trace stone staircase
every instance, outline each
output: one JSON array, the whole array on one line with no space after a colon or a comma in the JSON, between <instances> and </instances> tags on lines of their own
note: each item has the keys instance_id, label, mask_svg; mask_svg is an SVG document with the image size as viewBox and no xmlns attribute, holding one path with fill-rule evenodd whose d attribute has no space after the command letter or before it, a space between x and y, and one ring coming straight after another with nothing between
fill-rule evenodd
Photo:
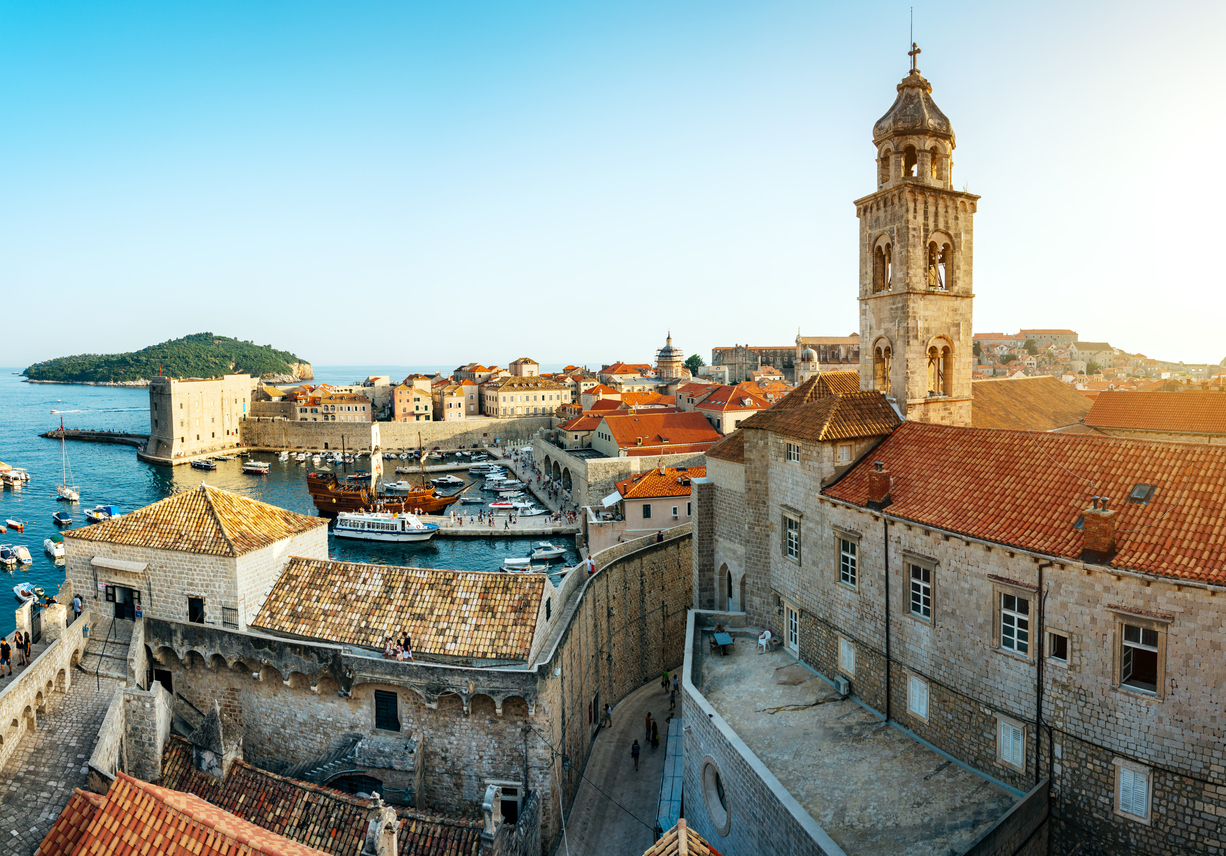
<instances>
[{"instance_id":1,"label":"stone staircase","mask_svg":"<svg viewBox=\"0 0 1226 856\"><path fill-rule=\"evenodd\" d=\"M88 674L94 674L124 680L127 675L127 659L134 626L131 621L119 620L108 618L95 618L94 622L89 628L89 640L77 667Z\"/></svg>"},{"instance_id":2,"label":"stone staircase","mask_svg":"<svg viewBox=\"0 0 1226 856\"><path fill-rule=\"evenodd\" d=\"M360 733L343 734L326 753L287 768L281 774L286 776L318 784L324 783L334 774L351 769L354 765L353 754L357 744L364 738Z\"/></svg>"}]
</instances>

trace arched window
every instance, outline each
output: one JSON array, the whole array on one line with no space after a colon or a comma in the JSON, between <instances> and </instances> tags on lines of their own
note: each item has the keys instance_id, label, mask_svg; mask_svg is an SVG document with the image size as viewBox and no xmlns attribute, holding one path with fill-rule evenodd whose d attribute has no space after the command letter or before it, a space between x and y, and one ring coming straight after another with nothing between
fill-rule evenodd
<instances>
[{"instance_id":1,"label":"arched window","mask_svg":"<svg viewBox=\"0 0 1226 856\"><path fill-rule=\"evenodd\" d=\"M887 184L891 179L891 166L892 152L887 149L879 159L879 169L878 180L879 186Z\"/></svg>"},{"instance_id":2,"label":"arched window","mask_svg":"<svg viewBox=\"0 0 1226 856\"><path fill-rule=\"evenodd\" d=\"M927 353L928 361L929 396L952 396L952 348L945 342L937 342L930 346Z\"/></svg>"},{"instance_id":3,"label":"arched window","mask_svg":"<svg viewBox=\"0 0 1226 856\"><path fill-rule=\"evenodd\" d=\"M914 146L907 146L904 151L903 177L916 177L916 170L918 161L917 152Z\"/></svg>"},{"instance_id":4,"label":"arched window","mask_svg":"<svg viewBox=\"0 0 1226 856\"><path fill-rule=\"evenodd\" d=\"M875 347L873 359L873 390L889 394L889 388L892 354L890 345L882 343Z\"/></svg>"},{"instance_id":5,"label":"arched window","mask_svg":"<svg viewBox=\"0 0 1226 856\"><path fill-rule=\"evenodd\" d=\"M950 242L942 236L937 236L928 244L927 261L927 279L928 287L933 290L950 290L952 284L951 280L953 251Z\"/></svg>"},{"instance_id":6,"label":"arched window","mask_svg":"<svg viewBox=\"0 0 1226 856\"><path fill-rule=\"evenodd\" d=\"M930 178L934 180L939 180L943 178L940 167L940 150L935 146L929 150L930 160Z\"/></svg>"},{"instance_id":7,"label":"arched window","mask_svg":"<svg viewBox=\"0 0 1226 856\"><path fill-rule=\"evenodd\" d=\"M892 248L890 244L883 242L879 242L873 253L873 293L877 293L892 290Z\"/></svg>"}]
</instances>

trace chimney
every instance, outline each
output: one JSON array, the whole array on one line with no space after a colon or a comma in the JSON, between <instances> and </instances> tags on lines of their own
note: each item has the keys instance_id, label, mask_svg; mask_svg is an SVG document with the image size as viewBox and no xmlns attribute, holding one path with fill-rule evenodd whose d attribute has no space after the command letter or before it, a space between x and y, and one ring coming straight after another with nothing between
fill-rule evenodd
<instances>
[{"instance_id":1,"label":"chimney","mask_svg":"<svg viewBox=\"0 0 1226 856\"><path fill-rule=\"evenodd\" d=\"M868 487L868 504L870 508L881 509L891 504L892 475L885 469L883 462L875 461L873 470L869 472Z\"/></svg>"},{"instance_id":2,"label":"chimney","mask_svg":"<svg viewBox=\"0 0 1226 856\"><path fill-rule=\"evenodd\" d=\"M1108 509L1108 497L1092 496L1092 508L1085 509L1083 516L1083 545L1081 560L1095 563L1105 563L1116 553L1116 512Z\"/></svg>"}]
</instances>

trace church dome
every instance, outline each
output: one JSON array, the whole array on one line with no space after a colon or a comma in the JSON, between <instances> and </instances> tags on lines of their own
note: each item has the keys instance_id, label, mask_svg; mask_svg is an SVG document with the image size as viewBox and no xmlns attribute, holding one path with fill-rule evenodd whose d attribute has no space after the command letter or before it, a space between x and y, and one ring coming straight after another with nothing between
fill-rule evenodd
<instances>
[{"instance_id":1,"label":"church dome","mask_svg":"<svg viewBox=\"0 0 1226 856\"><path fill-rule=\"evenodd\" d=\"M818 356L815 350L811 347L804 350L801 355L801 362L815 362L818 360Z\"/></svg>"},{"instance_id":2,"label":"church dome","mask_svg":"<svg viewBox=\"0 0 1226 856\"><path fill-rule=\"evenodd\" d=\"M897 87L898 94L892 106L875 124L873 130L873 142L879 145L892 136L925 135L940 137L954 142L954 134L950 121L936 105L931 96L932 86L914 69Z\"/></svg>"}]
</instances>

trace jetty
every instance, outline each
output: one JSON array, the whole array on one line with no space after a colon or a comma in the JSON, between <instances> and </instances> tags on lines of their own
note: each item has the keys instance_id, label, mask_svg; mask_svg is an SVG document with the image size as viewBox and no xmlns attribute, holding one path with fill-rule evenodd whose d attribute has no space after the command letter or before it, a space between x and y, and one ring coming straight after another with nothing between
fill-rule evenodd
<instances>
[{"instance_id":1,"label":"jetty","mask_svg":"<svg viewBox=\"0 0 1226 856\"><path fill-rule=\"evenodd\" d=\"M44 438L115 444L143 448L149 439L149 435L128 433L106 430L76 429L62 429L56 428L38 435Z\"/></svg>"}]
</instances>

